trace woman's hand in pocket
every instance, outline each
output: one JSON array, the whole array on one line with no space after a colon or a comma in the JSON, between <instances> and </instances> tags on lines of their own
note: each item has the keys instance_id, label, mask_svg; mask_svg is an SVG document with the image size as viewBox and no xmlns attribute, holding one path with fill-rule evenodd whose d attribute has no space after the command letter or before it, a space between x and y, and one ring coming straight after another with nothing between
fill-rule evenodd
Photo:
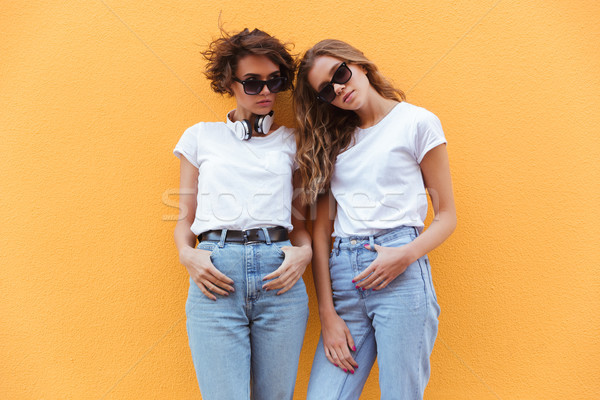
<instances>
[{"instance_id":1,"label":"woman's hand in pocket","mask_svg":"<svg viewBox=\"0 0 600 400\"><path fill-rule=\"evenodd\" d=\"M186 268L190 276L205 296L212 300L218 300L213 293L225 296L234 291L233 285L234 281L222 273L214 266L210 258L211 251L189 247L180 253L180 261Z\"/></svg>"},{"instance_id":2,"label":"woman's hand in pocket","mask_svg":"<svg viewBox=\"0 0 600 400\"><path fill-rule=\"evenodd\" d=\"M397 277L404 272L413 261L404 246L398 247L386 247L375 244L373 250L368 244L364 247L377 253L377 257L363 272L353 278L352 282L356 284L356 287L365 290L371 289L376 290L380 290L384 288L389 284Z\"/></svg>"},{"instance_id":3,"label":"woman's hand in pocket","mask_svg":"<svg viewBox=\"0 0 600 400\"><path fill-rule=\"evenodd\" d=\"M303 246L286 246L280 247L284 254L284 261L278 269L267 275L263 279L263 281L269 281L262 286L263 290L273 290L282 289L277 292L277 295L283 294L293 287L296 282L301 278L308 264L312 258L312 248L308 245Z\"/></svg>"}]
</instances>

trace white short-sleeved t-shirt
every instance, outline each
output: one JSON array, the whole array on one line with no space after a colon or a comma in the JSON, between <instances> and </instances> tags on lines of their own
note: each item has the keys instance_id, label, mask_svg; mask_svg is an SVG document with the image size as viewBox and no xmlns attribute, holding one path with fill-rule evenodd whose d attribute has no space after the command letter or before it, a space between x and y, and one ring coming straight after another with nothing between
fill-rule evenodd
<instances>
[{"instance_id":1,"label":"white short-sleeved t-shirt","mask_svg":"<svg viewBox=\"0 0 600 400\"><path fill-rule=\"evenodd\" d=\"M293 130L282 126L267 136L253 137L249 140L243 141L237 138L224 122L202 122L186 129L173 151L177 157L183 156L199 170L198 181L197 208L191 230L196 235L209 230L225 228L239 230L275 226L283 226L292 231L291 216L291 204L293 191L292 174L296 166L295 162L296 144Z\"/></svg>"},{"instance_id":2,"label":"white short-sleeved t-shirt","mask_svg":"<svg viewBox=\"0 0 600 400\"><path fill-rule=\"evenodd\" d=\"M433 148L446 142L440 121L435 115L425 109L402 101L394 107L384 118L375 125L366 129L357 128L352 146L337 156L331 184L331 190L337 202L337 214L335 219L333 236L366 236L375 234L379 231L400 226L412 226L423 229L427 211L427 197L420 168L420 163L427 152Z\"/></svg>"}]
</instances>

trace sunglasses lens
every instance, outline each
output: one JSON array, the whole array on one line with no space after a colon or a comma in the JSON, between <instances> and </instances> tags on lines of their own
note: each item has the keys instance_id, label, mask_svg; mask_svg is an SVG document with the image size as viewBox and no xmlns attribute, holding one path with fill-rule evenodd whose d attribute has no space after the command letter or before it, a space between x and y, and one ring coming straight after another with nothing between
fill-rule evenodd
<instances>
[{"instance_id":1,"label":"sunglasses lens","mask_svg":"<svg viewBox=\"0 0 600 400\"><path fill-rule=\"evenodd\" d=\"M247 80L244 85L244 90L246 94L253 95L260 93L260 91L262 91L264 85L263 82L259 81Z\"/></svg>"},{"instance_id":2,"label":"sunglasses lens","mask_svg":"<svg viewBox=\"0 0 600 400\"><path fill-rule=\"evenodd\" d=\"M335 99L336 95L333 85L329 84L323 88L318 94L319 99L327 103L330 103Z\"/></svg>"},{"instance_id":3,"label":"sunglasses lens","mask_svg":"<svg viewBox=\"0 0 600 400\"><path fill-rule=\"evenodd\" d=\"M284 77L279 77L268 80L266 84L270 92L275 93L277 93L283 90L285 84L286 78Z\"/></svg>"},{"instance_id":4,"label":"sunglasses lens","mask_svg":"<svg viewBox=\"0 0 600 400\"><path fill-rule=\"evenodd\" d=\"M342 64L336 71L332 77L332 81L339 84L343 84L349 81L352 75L351 70L344 64Z\"/></svg>"}]
</instances>

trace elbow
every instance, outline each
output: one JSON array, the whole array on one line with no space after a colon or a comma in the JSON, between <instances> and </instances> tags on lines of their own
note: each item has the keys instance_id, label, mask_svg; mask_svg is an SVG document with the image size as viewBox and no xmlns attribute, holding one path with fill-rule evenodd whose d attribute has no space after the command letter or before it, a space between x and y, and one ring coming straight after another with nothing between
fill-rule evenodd
<instances>
[{"instance_id":1,"label":"elbow","mask_svg":"<svg viewBox=\"0 0 600 400\"><path fill-rule=\"evenodd\" d=\"M449 236L456 230L457 224L457 216L455 212L451 214L451 218L449 218L448 234Z\"/></svg>"}]
</instances>

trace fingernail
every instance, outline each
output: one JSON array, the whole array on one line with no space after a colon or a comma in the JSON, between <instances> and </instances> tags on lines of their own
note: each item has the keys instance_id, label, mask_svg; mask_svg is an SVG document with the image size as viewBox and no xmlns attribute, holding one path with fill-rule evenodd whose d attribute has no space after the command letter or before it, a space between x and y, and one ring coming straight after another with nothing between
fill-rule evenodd
<instances>
[{"instance_id":1,"label":"fingernail","mask_svg":"<svg viewBox=\"0 0 600 400\"><path fill-rule=\"evenodd\" d=\"M339 367L337 366L339 365L335 364L334 363L335 367Z\"/></svg>"},{"instance_id":2,"label":"fingernail","mask_svg":"<svg viewBox=\"0 0 600 400\"><path fill-rule=\"evenodd\" d=\"M343 370L346 374L348 372L347 369L343 369Z\"/></svg>"},{"instance_id":3,"label":"fingernail","mask_svg":"<svg viewBox=\"0 0 600 400\"><path fill-rule=\"evenodd\" d=\"M354 371L350 371L351 374L354 374Z\"/></svg>"},{"instance_id":4,"label":"fingernail","mask_svg":"<svg viewBox=\"0 0 600 400\"><path fill-rule=\"evenodd\" d=\"M356 347L354 345L352 348L353 351L356 351Z\"/></svg>"},{"instance_id":5,"label":"fingernail","mask_svg":"<svg viewBox=\"0 0 600 400\"><path fill-rule=\"evenodd\" d=\"M357 282L353 279L352 282L353 283Z\"/></svg>"},{"instance_id":6,"label":"fingernail","mask_svg":"<svg viewBox=\"0 0 600 400\"><path fill-rule=\"evenodd\" d=\"M354 368L357 369L358 369L358 365Z\"/></svg>"}]
</instances>

